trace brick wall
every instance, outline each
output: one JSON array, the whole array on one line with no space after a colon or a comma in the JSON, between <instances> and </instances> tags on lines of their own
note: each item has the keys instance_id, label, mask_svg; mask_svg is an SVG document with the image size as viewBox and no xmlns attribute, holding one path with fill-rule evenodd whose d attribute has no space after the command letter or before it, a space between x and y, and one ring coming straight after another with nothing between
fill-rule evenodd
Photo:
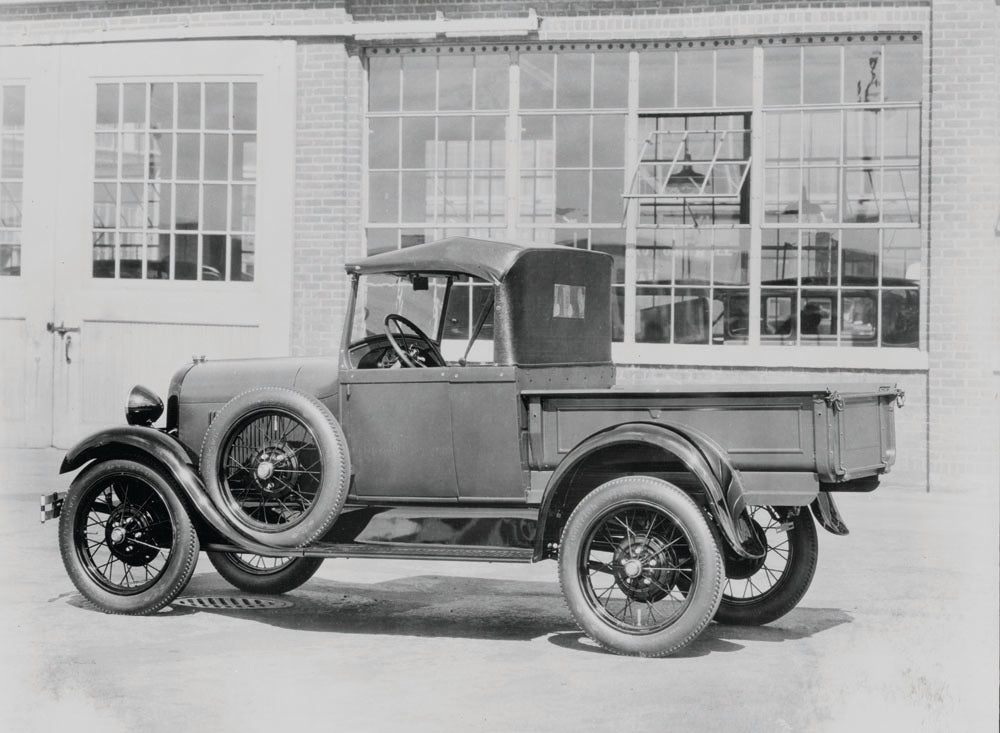
<instances>
[{"instance_id":1,"label":"brick wall","mask_svg":"<svg viewBox=\"0 0 1000 733\"><path fill-rule=\"evenodd\" d=\"M335 353L338 348L348 288L344 265L347 260L363 256L361 213L362 133L365 118L362 103L363 79L360 59L342 44L323 42L299 43L297 54L298 96L296 156L296 185L292 353L310 355Z\"/></svg>"},{"instance_id":2,"label":"brick wall","mask_svg":"<svg viewBox=\"0 0 1000 733\"><path fill-rule=\"evenodd\" d=\"M995 303L998 248L993 228L1000 204L1000 162L997 143L996 10L994 0L935 0L932 7L931 187L929 289L929 381L930 483L936 488L996 487L1000 431L997 415L996 383L993 373L998 324Z\"/></svg>"}]
</instances>

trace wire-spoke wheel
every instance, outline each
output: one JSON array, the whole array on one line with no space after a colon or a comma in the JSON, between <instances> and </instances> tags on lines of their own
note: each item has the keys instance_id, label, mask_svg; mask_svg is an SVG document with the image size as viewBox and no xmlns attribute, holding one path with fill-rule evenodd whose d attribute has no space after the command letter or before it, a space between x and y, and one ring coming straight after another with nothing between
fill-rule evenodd
<instances>
[{"instance_id":1,"label":"wire-spoke wheel","mask_svg":"<svg viewBox=\"0 0 1000 733\"><path fill-rule=\"evenodd\" d=\"M270 557L249 553L208 552L209 559L221 576L238 589L248 592L263 594L280 594L296 589L310 579L317 571L323 562L321 557Z\"/></svg>"},{"instance_id":2,"label":"wire-spoke wheel","mask_svg":"<svg viewBox=\"0 0 1000 733\"><path fill-rule=\"evenodd\" d=\"M716 612L722 590L722 560L716 541L702 513L689 496L675 486L653 477L627 476L605 483L586 496L572 513L564 528L559 557L560 580L567 603L578 623L596 642L616 653L643 656L664 656L678 651L695 640Z\"/></svg>"},{"instance_id":3,"label":"wire-spoke wheel","mask_svg":"<svg viewBox=\"0 0 1000 733\"><path fill-rule=\"evenodd\" d=\"M198 539L186 510L171 484L154 469L134 461L116 460L91 465L75 479L67 495L60 519L60 545L63 562L74 584L82 594L98 608L109 613L146 614L154 612L172 601L188 582L194 570L199 549Z\"/></svg>"},{"instance_id":4,"label":"wire-spoke wheel","mask_svg":"<svg viewBox=\"0 0 1000 733\"><path fill-rule=\"evenodd\" d=\"M736 625L759 625L768 623L785 615L797 605L809 588L816 569L818 554L818 540L814 521L806 508L793 515L773 507L756 506L750 508L750 519L759 528L767 543L767 552L762 558L754 560L728 557L726 563L726 580L724 585L722 601L716 616L717 622Z\"/></svg>"},{"instance_id":5,"label":"wire-spoke wheel","mask_svg":"<svg viewBox=\"0 0 1000 733\"><path fill-rule=\"evenodd\" d=\"M318 539L334 522L346 499L350 469L345 439L338 423L326 407L312 396L285 388L263 388L248 391L234 398L223 407L207 432L202 446L201 469L207 491L222 514L246 534L261 543L278 547L296 547Z\"/></svg>"}]
</instances>

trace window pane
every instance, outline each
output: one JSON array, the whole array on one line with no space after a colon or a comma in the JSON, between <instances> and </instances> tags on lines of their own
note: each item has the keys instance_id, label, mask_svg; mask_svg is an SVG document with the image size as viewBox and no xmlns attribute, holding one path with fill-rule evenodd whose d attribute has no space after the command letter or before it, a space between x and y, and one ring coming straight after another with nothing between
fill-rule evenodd
<instances>
[{"instance_id":1,"label":"window pane","mask_svg":"<svg viewBox=\"0 0 1000 733\"><path fill-rule=\"evenodd\" d=\"M793 345L797 342L798 300L797 293L793 290L781 290L763 289L761 297L761 338L763 343Z\"/></svg>"},{"instance_id":2,"label":"window pane","mask_svg":"<svg viewBox=\"0 0 1000 733\"><path fill-rule=\"evenodd\" d=\"M14 182L5 182L0 185L0 226L8 228L20 228L22 224L22 184Z\"/></svg>"},{"instance_id":3,"label":"window pane","mask_svg":"<svg viewBox=\"0 0 1000 733\"><path fill-rule=\"evenodd\" d=\"M841 74L841 48L837 46L829 47L820 46L803 48L804 82L803 86L804 100L805 104L830 103L837 103L841 101L840 94L841 86L840 82Z\"/></svg>"},{"instance_id":4,"label":"window pane","mask_svg":"<svg viewBox=\"0 0 1000 733\"><path fill-rule=\"evenodd\" d=\"M170 133L154 133L150 133L149 140L150 149L149 153L150 167L149 173L150 178L161 180L171 178L173 169L173 155L174 135ZM101 177L99 172L97 177Z\"/></svg>"},{"instance_id":5,"label":"window pane","mask_svg":"<svg viewBox=\"0 0 1000 733\"><path fill-rule=\"evenodd\" d=\"M750 230L745 228L727 230L721 229L715 231L713 270L713 284L739 285L748 283L748 271L750 236Z\"/></svg>"},{"instance_id":6,"label":"window pane","mask_svg":"<svg viewBox=\"0 0 1000 733\"><path fill-rule=\"evenodd\" d=\"M200 136L196 134L178 134L177 139L178 144L177 159L177 178L182 179L198 179L200 170Z\"/></svg>"},{"instance_id":7,"label":"window pane","mask_svg":"<svg viewBox=\"0 0 1000 733\"><path fill-rule=\"evenodd\" d=\"M178 234L175 238L175 251L176 255L175 270L175 280L195 280L198 276L197 262L198 254L198 235Z\"/></svg>"},{"instance_id":8,"label":"window pane","mask_svg":"<svg viewBox=\"0 0 1000 733\"><path fill-rule=\"evenodd\" d=\"M868 169L861 169L851 170L844 170L844 192L843 217L845 222L877 222L880 218L881 174L878 170Z\"/></svg>"},{"instance_id":9,"label":"window pane","mask_svg":"<svg viewBox=\"0 0 1000 733\"><path fill-rule=\"evenodd\" d=\"M592 221L596 223L623 223L623 199L621 198L624 172L620 170L598 170L593 172L592 210L593 214Z\"/></svg>"},{"instance_id":10,"label":"window pane","mask_svg":"<svg viewBox=\"0 0 1000 733\"><path fill-rule=\"evenodd\" d=\"M554 165L553 120L552 116L531 116L522 118L521 123L521 169L544 168L549 168Z\"/></svg>"},{"instance_id":11,"label":"window pane","mask_svg":"<svg viewBox=\"0 0 1000 733\"><path fill-rule=\"evenodd\" d=\"M554 54L520 54L519 59L520 104L522 108L549 108L553 107L554 75Z\"/></svg>"},{"instance_id":12,"label":"window pane","mask_svg":"<svg viewBox=\"0 0 1000 733\"><path fill-rule=\"evenodd\" d=\"M120 184L121 198L119 206L119 213L120 217L119 228L142 228L144 224L144 183L134 183L126 182Z\"/></svg>"},{"instance_id":13,"label":"window pane","mask_svg":"<svg viewBox=\"0 0 1000 733\"><path fill-rule=\"evenodd\" d=\"M170 279L170 233L150 233L149 245L147 249L146 279Z\"/></svg>"},{"instance_id":14,"label":"window pane","mask_svg":"<svg viewBox=\"0 0 1000 733\"><path fill-rule=\"evenodd\" d=\"M886 163L898 163L916 166L919 165L920 145L920 109L887 109L882 112L884 123L884 159Z\"/></svg>"},{"instance_id":15,"label":"window pane","mask_svg":"<svg viewBox=\"0 0 1000 733\"><path fill-rule=\"evenodd\" d=\"M255 232L255 185L232 185L231 230L237 232Z\"/></svg>"},{"instance_id":16,"label":"window pane","mask_svg":"<svg viewBox=\"0 0 1000 733\"><path fill-rule=\"evenodd\" d=\"M556 165L562 167L587 167L589 163L590 141L590 116L573 115L575 116L556 116Z\"/></svg>"},{"instance_id":17,"label":"window pane","mask_svg":"<svg viewBox=\"0 0 1000 733\"><path fill-rule=\"evenodd\" d=\"M181 230L197 230L199 225L198 204L198 185L179 184L174 187L176 192L175 211L175 228Z\"/></svg>"},{"instance_id":18,"label":"window pane","mask_svg":"<svg viewBox=\"0 0 1000 733\"><path fill-rule=\"evenodd\" d=\"M150 122L151 128L161 130L174 128L174 85L170 83L154 83L151 87ZM236 85L240 86L254 86L252 85Z\"/></svg>"},{"instance_id":19,"label":"window pane","mask_svg":"<svg viewBox=\"0 0 1000 733\"><path fill-rule=\"evenodd\" d=\"M623 108L627 106L628 86L628 53L599 53L594 55L594 101L593 106L599 108Z\"/></svg>"},{"instance_id":20,"label":"window pane","mask_svg":"<svg viewBox=\"0 0 1000 733\"><path fill-rule=\"evenodd\" d=\"M207 83L205 87L205 128L210 129L229 129L229 85L225 83Z\"/></svg>"},{"instance_id":21,"label":"window pane","mask_svg":"<svg viewBox=\"0 0 1000 733\"><path fill-rule=\"evenodd\" d=\"M123 85L123 119L126 127L134 128L139 127L144 127L146 122L146 85L139 83L128 83Z\"/></svg>"},{"instance_id":22,"label":"window pane","mask_svg":"<svg viewBox=\"0 0 1000 733\"><path fill-rule=\"evenodd\" d=\"M369 168L399 168L399 118L371 118L369 122Z\"/></svg>"},{"instance_id":23,"label":"window pane","mask_svg":"<svg viewBox=\"0 0 1000 733\"><path fill-rule=\"evenodd\" d=\"M748 343L749 321L749 298L747 289L726 289L715 291L711 314L712 328L712 342L718 344L744 344Z\"/></svg>"},{"instance_id":24,"label":"window pane","mask_svg":"<svg viewBox=\"0 0 1000 733\"><path fill-rule=\"evenodd\" d=\"M3 128L10 130L18 130L24 128L25 108L25 91L23 86L19 85L4 86L2 90L3 98L2 123Z\"/></svg>"},{"instance_id":25,"label":"window pane","mask_svg":"<svg viewBox=\"0 0 1000 733\"><path fill-rule=\"evenodd\" d=\"M846 229L841 232L842 246L842 285L847 286L874 286L878 285L879 266L878 262L879 246L879 231L875 229Z\"/></svg>"},{"instance_id":26,"label":"window pane","mask_svg":"<svg viewBox=\"0 0 1000 733\"><path fill-rule=\"evenodd\" d=\"M590 249L607 253L613 256L614 260L612 282L616 284L623 284L625 280L625 231L620 229L614 230L594 229L591 234Z\"/></svg>"},{"instance_id":27,"label":"window pane","mask_svg":"<svg viewBox=\"0 0 1000 733\"><path fill-rule=\"evenodd\" d=\"M879 45L845 45L844 70L844 102L876 102L881 101L882 76L881 49Z\"/></svg>"},{"instance_id":28,"label":"window pane","mask_svg":"<svg viewBox=\"0 0 1000 733\"><path fill-rule=\"evenodd\" d=\"M589 222L589 173L585 171L556 171L556 187L555 218L556 222Z\"/></svg>"},{"instance_id":29,"label":"window pane","mask_svg":"<svg viewBox=\"0 0 1000 733\"><path fill-rule=\"evenodd\" d=\"M367 245L367 254L372 255L387 251L393 250L398 248L398 229L368 229L366 233Z\"/></svg>"},{"instance_id":30,"label":"window pane","mask_svg":"<svg viewBox=\"0 0 1000 733\"><path fill-rule=\"evenodd\" d=\"M677 63L677 107L711 107L713 103L714 86L713 51L682 51L678 52Z\"/></svg>"},{"instance_id":31,"label":"window pane","mask_svg":"<svg viewBox=\"0 0 1000 733\"><path fill-rule=\"evenodd\" d=\"M506 204L505 191L505 177L502 171L476 175L473 181L474 188L473 199L473 221L478 222L504 223L505 218L505 208Z\"/></svg>"},{"instance_id":32,"label":"window pane","mask_svg":"<svg viewBox=\"0 0 1000 733\"><path fill-rule=\"evenodd\" d=\"M915 101L922 100L922 73L923 67L922 48L920 44L885 45L885 63L886 67L885 90L885 102Z\"/></svg>"},{"instance_id":33,"label":"window pane","mask_svg":"<svg viewBox=\"0 0 1000 733\"><path fill-rule=\"evenodd\" d=\"M448 55L439 57L439 109L446 110L456 110L471 109L473 98L473 71L474 57L461 55L457 56Z\"/></svg>"},{"instance_id":34,"label":"window pane","mask_svg":"<svg viewBox=\"0 0 1000 733\"><path fill-rule=\"evenodd\" d=\"M593 117L593 165L603 167L620 166L624 165L624 156L626 117L618 115L599 115Z\"/></svg>"},{"instance_id":35,"label":"window pane","mask_svg":"<svg viewBox=\"0 0 1000 733\"><path fill-rule=\"evenodd\" d=\"M114 228L117 208L117 185L113 183L94 183L94 192L93 227L98 228ZM6 204L0 202L0 211L3 215L3 222L6 222L8 217ZM6 197L5 188L0 188L0 192ZM4 223L5 227L12 225Z\"/></svg>"},{"instance_id":36,"label":"window pane","mask_svg":"<svg viewBox=\"0 0 1000 733\"><path fill-rule=\"evenodd\" d=\"M881 152L879 126L881 112L874 110L846 110L845 114L844 127L845 147L845 158L846 162L875 161L879 160Z\"/></svg>"},{"instance_id":37,"label":"window pane","mask_svg":"<svg viewBox=\"0 0 1000 733\"><path fill-rule=\"evenodd\" d=\"M800 221L805 223L824 222L838 222L840 218L839 183L839 169L832 168L809 168L804 171L805 175L804 185L802 193Z\"/></svg>"},{"instance_id":38,"label":"window pane","mask_svg":"<svg viewBox=\"0 0 1000 733\"><path fill-rule=\"evenodd\" d=\"M474 159L476 168L504 168L506 159L506 119L501 117L476 117L475 122L475 136Z\"/></svg>"},{"instance_id":39,"label":"window pane","mask_svg":"<svg viewBox=\"0 0 1000 733\"><path fill-rule=\"evenodd\" d=\"M732 50L717 50L716 55L716 106L750 106L752 101L752 76L753 66L752 51L748 49Z\"/></svg>"},{"instance_id":40,"label":"window pane","mask_svg":"<svg viewBox=\"0 0 1000 733\"><path fill-rule=\"evenodd\" d=\"M201 88L199 83L182 83L177 85L178 91L178 127L185 129L197 129L201 127Z\"/></svg>"},{"instance_id":41,"label":"window pane","mask_svg":"<svg viewBox=\"0 0 1000 733\"><path fill-rule=\"evenodd\" d=\"M801 192L801 178L799 169L770 169L765 172L765 221L789 223L798 222L801 208L800 196Z\"/></svg>"},{"instance_id":42,"label":"window pane","mask_svg":"<svg viewBox=\"0 0 1000 733\"><path fill-rule=\"evenodd\" d=\"M254 280L255 264L255 237L251 235L236 235L230 239L230 280L237 281L250 281Z\"/></svg>"},{"instance_id":43,"label":"window pane","mask_svg":"<svg viewBox=\"0 0 1000 733\"><path fill-rule=\"evenodd\" d=\"M369 176L369 221L376 223L384 222L388 223L398 221L398 173L381 173L371 172Z\"/></svg>"},{"instance_id":44,"label":"window pane","mask_svg":"<svg viewBox=\"0 0 1000 733\"><path fill-rule=\"evenodd\" d=\"M919 230L911 229L886 229L884 233L884 241L882 265L883 286L919 286L921 279L921 252L922 234Z\"/></svg>"},{"instance_id":45,"label":"window pane","mask_svg":"<svg viewBox=\"0 0 1000 733\"><path fill-rule=\"evenodd\" d=\"M920 195L919 172L917 168L910 169L885 169L882 174L883 187L882 202L882 221L887 222L919 223L920 217Z\"/></svg>"},{"instance_id":46,"label":"window pane","mask_svg":"<svg viewBox=\"0 0 1000 733\"><path fill-rule=\"evenodd\" d=\"M553 175L547 171L522 175L520 183L521 185L519 205L520 221L527 223L549 222L553 220L555 205L555 184Z\"/></svg>"},{"instance_id":47,"label":"window pane","mask_svg":"<svg viewBox=\"0 0 1000 733\"><path fill-rule=\"evenodd\" d=\"M476 74L475 105L477 109L506 109L508 105L509 75L509 63L507 55L484 55L476 57L475 64Z\"/></svg>"},{"instance_id":48,"label":"window pane","mask_svg":"<svg viewBox=\"0 0 1000 733\"><path fill-rule=\"evenodd\" d=\"M228 162L229 146L229 136L224 134L206 134L204 138L205 154L205 161L204 180L227 180L229 176Z\"/></svg>"},{"instance_id":49,"label":"window pane","mask_svg":"<svg viewBox=\"0 0 1000 733\"><path fill-rule=\"evenodd\" d=\"M225 231L227 218L227 186L223 184L206 185L202 188L204 193L203 212L203 229L213 231Z\"/></svg>"},{"instance_id":50,"label":"window pane","mask_svg":"<svg viewBox=\"0 0 1000 733\"><path fill-rule=\"evenodd\" d=\"M636 341L640 343L669 343L671 326L671 311L672 297L668 289L638 288L636 297L635 334Z\"/></svg>"},{"instance_id":51,"label":"window pane","mask_svg":"<svg viewBox=\"0 0 1000 733\"><path fill-rule=\"evenodd\" d=\"M24 137L19 134L4 133L1 139L2 151L0 151L0 177L11 179L19 179L23 178Z\"/></svg>"},{"instance_id":52,"label":"window pane","mask_svg":"<svg viewBox=\"0 0 1000 733\"><path fill-rule=\"evenodd\" d=\"M431 168L434 164L435 119L431 117L418 117L414 118L402 118L402 168Z\"/></svg>"},{"instance_id":53,"label":"window pane","mask_svg":"<svg viewBox=\"0 0 1000 733\"><path fill-rule=\"evenodd\" d=\"M400 109L400 79L401 59L397 57L373 56L368 59L369 71L369 108L373 111L394 111Z\"/></svg>"},{"instance_id":54,"label":"window pane","mask_svg":"<svg viewBox=\"0 0 1000 733\"><path fill-rule=\"evenodd\" d=\"M644 108L663 108L675 106L674 102L675 74L675 52L669 51L652 51L639 54L639 107Z\"/></svg>"},{"instance_id":55,"label":"window pane","mask_svg":"<svg viewBox=\"0 0 1000 733\"><path fill-rule=\"evenodd\" d=\"M766 158L768 163L789 164L796 164L800 161L802 138L801 128L802 122L802 115L796 111L789 113L771 113L766 116Z\"/></svg>"},{"instance_id":56,"label":"window pane","mask_svg":"<svg viewBox=\"0 0 1000 733\"><path fill-rule=\"evenodd\" d=\"M441 117L438 122L437 160L436 165L440 168L468 168L471 164L470 156L472 141L472 117Z\"/></svg>"},{"instance_id":57,"label":"window pane","mask_svg":"<svg viewBox=\"0 0 1000 733\"><path fill-rule=\"evenodd\" d=\"M96 123L98 129L116 128L119 118L118 110L118 84L97 84L96 113ZM5 95L5 120L6 118L6 93Z\"/></svg>"},{"instance_id":58,"label":"window pane","mask_svg":"<svg viewBox=\"0 0 1000 733\"><path fill-rule=\"evenodd\" d=\"M799 337L799 345L810 346L835 345L837 333L837 311L838 295L836 291L803 291L801 295L801 309L798 315Z\"/></svg>"},{"instance_id":59,"label":"window pane","mask_svg":"<svg viewBox=\"0 0 1000 733\"><path fill-rule=\"evenodd\" d=\"M800 49L796 47L789 48L764 48L764 83L763 104L768 105L780 105L799 104L801 100L800 85L801 87Z\"/></svg>"},{"instance_id":60,"label":"window pane","mask_svg":"<svg viewBox=\"0 0 1000 733\"><path fill-rule=\"evenodd\" d=\"M882 290L881 341L881 346L915 348L919 346L919 291L915 289L906 290Z\"/></svg>"},{"instance_id":61,"label":"window pane","mask_svg":"<svg viewBox=\"0 0 1000 733\"><path fill-rule=\"evenodd\" d=\"M784 229L782 230L763 230L762 235L762 265L761 280L763 285L774 285L783 284L796 285L799 271L798 262L798 240L799 234L797 230Z\"/></svg>"},{"instance_id":62,"label":"window pane","mask_svg":"<svg viewBox=\"0 0 1000 733\"><path fill-rule=\"evenodd\" d=\"M556 106L560 108L586 108L591 106L591 74L592 54L586 53L560 53L557 57L557 77Z\"/></svg>"},{"instance_id":63,"label":"window pane","mask_svg":"<svg viewBox=\"0 0 1000 733\"><path fill-rule=\"evenodd\" d=\"M201 280L216 281L223 280L225 276L226 236L219 234L207 234L202 236L203 248L201 272Z\"/></svg>"},{"instance_id":64,"label":"window pane","mask_svg":"<svg viewBox=\"0 0 1000 733\"><path fill-rule=\"evenodd\" d=\"M256 136L248 134L233 136L233 151L232 178L236 181L245 180L252 181L256 179Z\"/></svg>"},{"instance_id":65,"label":"window pane","mask_svg":"<svg viewBox=\"0 0 1000 733\"><path fill-rule=\"evenodd\" d=\"M403 57L402 72L402 93L404 110L433 110L435 103L436 67L436 58L431 56L411 56Z\"/></svg>"},{"instance_id":66,"label":"window pane","mask_svg":"<svg viewBox=\"0 0 1000 733\"><path fill-rule=\"evenodd\" d=\"M109 231L93 232L93 253L92 276L96 278L114 278L116 269L115 244L115 233Z\"/></svg>"},{"instance_id":67,"label":"window pane","mask_svg":"<svg viewBox=\"0 0 1000 733\"><path fill-rule=\"evenodd\" d=\"M803 230L801 234L801 264L802 272L801 281L803 285L818 286L836 286L838 282L838 231L815 231Z\"/></svg>"},{"instance_id":68,"label":"window pane","mask_svg":"<svg viewBox=\"0 0 1000 733\"><path fill-rule=\"evenodd\" d=\"M841 345L848 346L872 347L876 345L876 334L878 311L878 305L877 290L855 292L844 292L841 298Z\"/></svg>"},{"instance_id":69,"label":"window pane","mask_svg":"<svg viewBox=\"0 0 1000 733\"><path fill-rule=\"evenodd\" d=\"M161 229L170 229L172 220L171 201L171 185L167 183L152 183L148 184L149 198L147 213L148 226Z\"/></svg>"},{"instance_id":70,"label":"window pane","mask_svg":"<svg viewBox=\"0 0 1000 733\"><path fill-rule=\"evenodd\" d=\"M142 268L145 257L144 237L141 233L125 232L120 235L119 252L119 277L123 279L134 279L142 277Z\"/></svg>"},{"instance_id":71,"label":"window pane","mask_svg":"<svg viewBox=\"0 0 1000 733\"><path fill-rule=\"evenodd\" d=\"M233 128L237 130L256 130L257 124L256 120L257 114L257 83L233 83ZM252 265L251 263L250 277L244 279L252 279Z\"/></svg>"},{"instance_id":72,"label":"window pane","mask_svg":"<svg viewBox=\"0 0 1000 733\"><path fill-rule=\"evenodd\" d=\"M806 112L803 117L804 148L803 153L806 160L811 163L822 162L837 164L840 159L840 141L842 137L840 133L841 114L838 110L831 112Z\"/></svg>"},{"instance_id":73,"label":"window pane","mask_svg":"<svg viewBox=\"0 0 1000 733\"><path fill-rule=\"evenodd\" d=\"M434 174L430 172L404 172L402 176L402 221L411 222L433 221L433 210L429 202L433 200L433 180Z\"/></svg>"}]
</instances>

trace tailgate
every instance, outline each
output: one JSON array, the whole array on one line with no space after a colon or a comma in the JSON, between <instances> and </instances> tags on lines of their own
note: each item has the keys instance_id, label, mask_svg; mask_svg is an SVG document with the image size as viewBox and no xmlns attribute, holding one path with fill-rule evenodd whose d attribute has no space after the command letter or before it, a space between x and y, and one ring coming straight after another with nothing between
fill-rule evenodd
<instances>
[{"instance_id":1,"label":"tailgate","mask_svg":"<svg viewBox=\"0 0 1000 733\"><path fill-rule=\"evenodd\" d=\"M881 387L876 391L841 392L829 390L815 411L817 468L821 482L842 482L887 472L895 461L894 411L897 404L902 404L903 392L893 387Z\"/></svg>"}]
</instances>

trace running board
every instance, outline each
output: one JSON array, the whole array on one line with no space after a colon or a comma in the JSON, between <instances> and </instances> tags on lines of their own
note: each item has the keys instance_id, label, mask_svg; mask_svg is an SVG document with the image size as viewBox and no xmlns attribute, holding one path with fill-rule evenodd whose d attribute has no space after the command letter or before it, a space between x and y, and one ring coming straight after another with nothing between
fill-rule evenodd
<instances>
[{"instance_id":1,"label":"running board","mask_svg":"<svg viewBox=\"0 0 1000 733\"><path fill-rule=\"evenodd\" d=\"M446 545L410 543L329 543L320 542L301 548L275 548L274 557L370 558L486 562L529 563L533 561L534 550L529 548L511 548L480 546ZM239 553L246 551L236 546L212 543L203 545L203 549L210 551L233 552Z\"/></svg>"}]
</instances>

